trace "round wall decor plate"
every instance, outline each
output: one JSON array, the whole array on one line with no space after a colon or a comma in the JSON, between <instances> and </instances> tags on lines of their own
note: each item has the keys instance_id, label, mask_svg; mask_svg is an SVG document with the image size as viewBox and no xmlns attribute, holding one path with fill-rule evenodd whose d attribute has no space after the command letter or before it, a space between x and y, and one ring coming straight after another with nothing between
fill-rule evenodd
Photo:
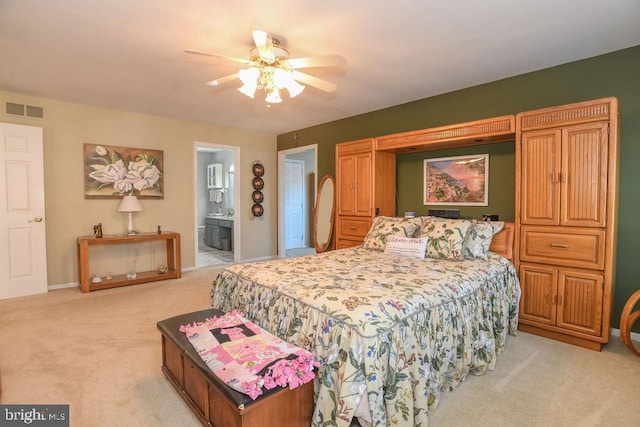
<instances>
[{"instance_id":1,"label":"round wall decor plate","mask_svg":"<svg viewBox=\"0 0 640 427\"><path fill-rule=\"evenodd\" d=\"M264 199L264 196L262 192L258 190L254 190L252 194L252 199L254 203L262 203Z\"/></svg>"},{"instance_id":2,"label":"round wall decor plate","mask_svg":"<svg viewBox=\"0 0 640 427\"><path fill-rule=\"evenodd\" d=\"M263 189L264 185L264 181L259 177L254 177L252 183L253 187L255 190L259 190Z\"/></svg>"},{"instance_id":3,"label":"round wall decor plate","mask_svg":"<svg viewBox=\"0 0 640 427\"><path fill-rule=\"evenodd\" d=\"M264 172L264 166L260 163L255 163L252 167L252 169L254 176L260 177L263 176Z\"/></svg>"},{"instance_id":4,"label":"round wall decor plate","mask_svg":"<svg viewBox=\"0 0 640 427\"><path fill-rule=\"evenodd\" d=\"M252 213L254 217L260 217L262 216L264 212L263 208L259 203L258 205L257 203L252 206Z\"/></svg>"}]
</instances>

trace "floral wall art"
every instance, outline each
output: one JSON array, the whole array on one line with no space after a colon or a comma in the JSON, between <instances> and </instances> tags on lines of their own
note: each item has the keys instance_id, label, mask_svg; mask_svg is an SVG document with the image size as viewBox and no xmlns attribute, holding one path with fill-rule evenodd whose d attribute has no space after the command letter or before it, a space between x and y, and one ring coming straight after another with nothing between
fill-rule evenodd
<instances>
[{"instance_id":1,"label":"floral wall art","mask_svg":"<svg viewBox=\"0 0 640 427\"><path fill-rule=\"evenodd\" d=\"M163 150L146 149L104 145L84 144L84 166L85 198L120 198L125 195L134 195L140 198L164 198Z\"/></svg>"}]
</instances>

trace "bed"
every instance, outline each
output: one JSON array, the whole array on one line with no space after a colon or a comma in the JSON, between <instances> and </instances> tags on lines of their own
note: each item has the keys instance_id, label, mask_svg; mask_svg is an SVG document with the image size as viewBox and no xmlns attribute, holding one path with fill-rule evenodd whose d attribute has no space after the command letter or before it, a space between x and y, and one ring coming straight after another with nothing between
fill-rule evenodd
<instances>
[{"instance_id":1,"label":"bed","mask_svg":"<svg viewBox=\"0 0 640 427\"><path fill-rule=\"evenodd\" d=\"M427 217L404 219L378 217L361 246L302 257L235 265L223 269L214 281L211 289L212 307L226 311L237 309L243 311L245 316L270 332L294 344L315 352L322 360L315 385L316 398L313 425L349 426L354 416L364 425L428 425L428 411L436 407L441 391L450 391L470 373L478 375L494 368L508 334L516 335L520 290L515 268L510 261L514 231L510 224L496 223L488 225L466 220L464 228L460 224L461 220L444 220ZM409 255L421 251L424 257ZM481 247L473 257L479 243Z\"/></svg>"}]
</instances>

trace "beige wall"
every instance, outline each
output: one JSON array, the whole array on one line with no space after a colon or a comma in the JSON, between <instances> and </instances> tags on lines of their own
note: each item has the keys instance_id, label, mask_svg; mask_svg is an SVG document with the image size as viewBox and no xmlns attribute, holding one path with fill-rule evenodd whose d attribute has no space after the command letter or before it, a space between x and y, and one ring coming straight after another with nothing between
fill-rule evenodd
<instances>
[{"instance_id":1,"label":"beige wall","mask_svg":"<svg viewBox=\"0 0 640 427\"><path fill-rule=\"evenodd\" d=\"M104 234L120 234L126 229L125 214L116 212L119 200L84 199L83 178L83 143L89 143L164 150L165 200L141 200L145 211L134 214L134 227L144 232L155 231L159 224L164 230L181 233L183 269L195 267L194 145L195 141L240 147L240 162L236 170L236 188L240 193L240 206L235 207L241 232L241 261L277 255L277 152L275 135L240 130L226 127L176 120L99 108L8 92L0 91L0 121L43 128L48 282L50 286L77 282L76 237L93 234L93 225L102 222ZM265 167L265 186L264 219L251 221L251 164L256 160L262 161ZM6 115L4 107L6 101L45 107L45 120L23 118ZM112 274L122 273L127 261L115 259L113 254L108 254L109 259L114 265Z\"/></svg>"}]
</instances>

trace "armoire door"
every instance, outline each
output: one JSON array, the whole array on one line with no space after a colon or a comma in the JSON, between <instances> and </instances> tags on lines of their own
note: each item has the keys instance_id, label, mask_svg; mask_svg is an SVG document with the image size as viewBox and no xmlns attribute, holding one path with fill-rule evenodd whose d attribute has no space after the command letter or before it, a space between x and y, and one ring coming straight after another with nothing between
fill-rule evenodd
<instances>
[{"instance_id":1,"label":"armoire door","mask_svg":"<svg viewBox=\"0 0 640 427\"><path fill-rule=\"evenodd\" d=\"M337 190L336 210L338 215L353 215L355 210L355 158L350 154L349 156L339 156L336 163L337 179Z\"/></svg>"},{"instance_id":2,"label":"armoire door","mask_svg":"<svg viewBox=\"0 0 640 427\"><path fill-rule=\"evenodd\" d=\"M550 225L558 225L560 217L560 205L561 131L557 129L526 132L522 134L521 189L521 224Z\"/></svg>"},{"instance_id":3,"label":"armoire door","mask_svg":"<svg viewBox=\"0 0 640 427\"><path fill-rule=\"evenodd\" d=\"M522 291L522 296L520 302L520 309L519 318L524 323L531 321L548 325L556 325L556 309L555 304L557 297L557 284L558 272L556 268L539 265L534 265L522 264L520 267L520 279Z\"/></svg>"},{"instance_id":4,"label":"armoire door","mask_svg":"<svg viewBox=\"0 0 640 427\"><path fill-rule=\"evenodd\" d=\"M567 127L562 130L562 158L561 197L562 203L560 224L570 226L605 227L607 185L608 139L608 123L595 123Z\"/></svg>"},{"instance_id":5,"label":"armoire door","mask_svg":"<svg viewBox=\"0 0 640 427\"><path fill-rule=\"evenodd\" d=\"M353 214L357 216L372 216L372 152L355 154L354 159L355 169L354 173L355 179L355 204Z\"/></svg>"},{"instance_id":6,"label":"armoire door","mask_svg":"<svg viewBox=\"0 0 640 427\"><path fill-rule=\"evenodd\" d=\"M560 269L558 279L558 303L557 326L564 328L592 335L599 336L601 332L603 304L603 276L596 272L576 270L568 270Z\"/></svg>"}]
</instances>

